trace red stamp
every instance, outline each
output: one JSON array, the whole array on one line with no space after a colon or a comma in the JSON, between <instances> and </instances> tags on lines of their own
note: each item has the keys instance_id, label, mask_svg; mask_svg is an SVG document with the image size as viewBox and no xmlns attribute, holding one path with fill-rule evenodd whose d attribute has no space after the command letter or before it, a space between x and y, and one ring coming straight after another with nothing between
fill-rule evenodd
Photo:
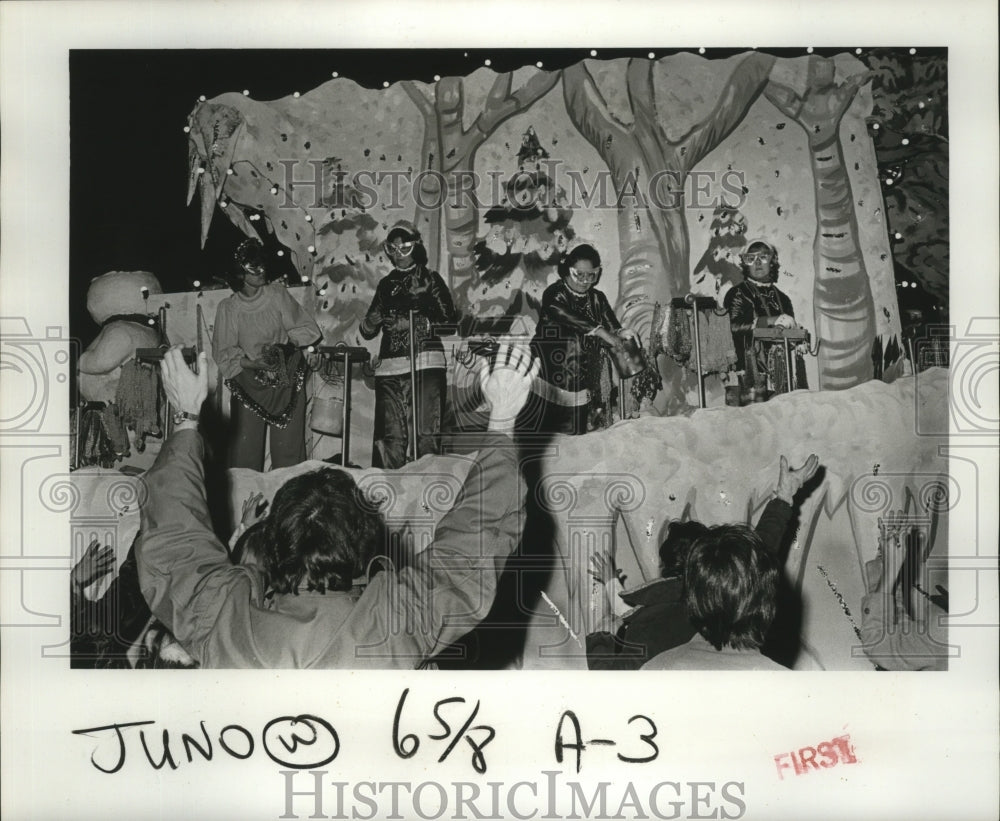
<instances>
[{"instance_id":1,"label":"red stamp","mask_svg":"<svg viewBox=\"0 0 1000 821\"><path fill-rule=\"evenodd\" d=\"M833 768L839 764L850 764L859 763L850 740L850 736L845 734L813 746L808 746L775 755L774 759L780 779L784 779L786 771L792 771L796 775L806 774L812 769L817 770Z\"/></svg>"}]
</instances>

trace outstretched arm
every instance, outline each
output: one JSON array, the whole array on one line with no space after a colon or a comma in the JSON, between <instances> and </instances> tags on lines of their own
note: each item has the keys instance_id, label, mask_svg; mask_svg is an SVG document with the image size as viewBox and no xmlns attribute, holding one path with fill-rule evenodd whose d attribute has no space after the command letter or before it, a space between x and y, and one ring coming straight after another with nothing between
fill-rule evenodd
<instances>
[{"instance_id":1,"label":"outstretched arm","mask_svg":"<svg viewBox=\"0 0 1000 821\"><path fill-rule=\"evenodd\" d=\"M779 461L779 477L775 491L775 497L766 506L755 528L756 532L770 549L777 555L792 514L792 505L794 497L802 487L815 473L819 465L819 460L815 454L811 454L800 468L791 468L786 457L782 455Z\"/></svg>"},{"instance_id":2,"label":"outstretched arm","mask_svg":"<svg viewBox=\"0 0 1000 821\"><path fill-rule=\"evenodd\" d=\"M320 664L360 667L412 667L424 662L475 627L490 611L505 562L518 543L524 491L512 436L515 418L525 402L539 367L526 347L501 345L492 364L484 357L480 362L480 385L491 408L489 428L492 435L479 452L453 508L439 521L431 547L420 553L412 565L397 573L378 573L353 610L338 638L331 645Z\"/></svg>"},{"instance_id":3,"label":"outstretched arm","mask_svg":"<svg viewBox=\"0 0 1000 821\"><path fill-rule=\"evenodd\" d=\"M219 614L230 598L241 599L249 609L250 583L246 571L231 564L226 549L212 531L206 498L203 465L204 446L195 421L184 421L176 426L174 432L164 444L153 466L144 477L148 500L142 509L141 537L137 542L136 553L140 586L152 613L167 626L188 652L206 666L210 661L204 654ZM170 404L176 409L197 415L207 394L207 359L204 353L199 354L197 374L192 373L184 361L179 346L165 352L161 367L162 382Z\"/></svg>"}]
</instances>

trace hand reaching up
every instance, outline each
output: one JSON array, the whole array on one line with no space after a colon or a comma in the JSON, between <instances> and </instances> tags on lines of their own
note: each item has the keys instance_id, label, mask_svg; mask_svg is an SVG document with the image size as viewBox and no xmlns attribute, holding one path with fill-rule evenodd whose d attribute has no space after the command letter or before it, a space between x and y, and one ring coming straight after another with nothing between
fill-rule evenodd
<instances>
[{"instance_id":1,"label":"hand reaching up","mask_svg":"<svg viewBox=\"0 0 1000 821\"><path fill-rule=\"evenodd\" d=\"M198 366L198 373L194 373L184 360L181 346L177 345L166 351L161 362L161 373L164 390L171 405L178 411L182 411L197 415L208 393L208 375L207 356L205 352L199 353L197 362Z\"/></svg>"},{"instance_id":2,"label":"hand reaching up","mask_svg":"<svg viewBox=\"0 0 1000 821\"><path fill-rule=\"evenodd\" d=\"M257 522L265 518L268 502L263 500L263 493L258 492L250 495L243 502L242 509L241 524L248 528Z\"/></svg>"},{"instance_id":3,"label":"hand reaching up","mask_svg":"<svg viewBox=\"0 0 1000 821\"><path fill-rule=\"evenodd\" d=\"M513 430L516 417L526 402L534 379L540 371L540 361L532 356L530 349L525 345L501 343L494 357L482 357L479 361L479 378L483 395L491 406L489 430L509 433Z\"/></svg>"},{"instance_id":4,"label":"hand reaching up","mask_svg":"<svg viewBox=\"0 0 1000 821\"><path fill-rule=\"evenodd\" d=\"M819 461L816 454L811 454L800 468L790 468L786 457L781 455L779 466L779 478L775 492L776 496L791 505L794 496L808 480L812 478L819 466Z\"/></svg>"},{"instance_id":5,"label":"hand reaching up","mask_svg":"<svg viewBox=\"0 0 1000 821\"><path fill-rule=\"evenodd\" d=\"M88 546L85 552L71 570L71 589L74 595L80 595L84 589L114 570L115 561L115 552L110 546L101 546L98 540L94 539Z\"/></svg>"}]
</instances>

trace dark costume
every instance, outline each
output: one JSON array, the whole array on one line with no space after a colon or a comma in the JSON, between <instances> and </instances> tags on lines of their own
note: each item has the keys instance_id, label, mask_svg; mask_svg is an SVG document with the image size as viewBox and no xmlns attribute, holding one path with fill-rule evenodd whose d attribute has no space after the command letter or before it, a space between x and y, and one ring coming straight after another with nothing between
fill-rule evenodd
<instances>
[{"instance_id":1,"label":"dark costume","mask_svg":"<svg viewBox=\"0 0 1000 821\"><path fill-rule=\"evenodd\" d=\"M724 303L729 314L738 368L746 372L746 383L749 387L787 392L783 344L779 341L753 340L753 330L758 327L773 327L775 318L782 314L795 317L790 298L772 284L758 282L748 278L727 292ZM795 355L796 388L807 388L804 364L800 355Z\"/></svg>"},{"instance_id":2,"label":"dark costume","mask_svg":"<svg viewBox=\"0 0 1000 821\"><path fill-rule=\"evenodd\" d=\"M427 291L415 295L411 290L413 269L395 269L381 280L360 331L364 338L369 339L382 332L376 378L376 403L372 466L391 469L401 467L406 461L411 411L411 393L408 316L411 309L415 311L415 341L418 415L417 456L440 453L440 437L446 389L446 364L442 343L432 331L432 324L454 322L455 311L451 295L439 273L420 267L418 276L428 285Z\"/></svg>"},{"instance_id":3,"label":"dark costume","mask_svg":"<svg viewBox=\"0 0 1000 821\"><path fill-rule=\"evenodd\" d=\"M580 434L609 423L605 409L612 398L610 375L610 363L601 341L594 333L599 327L613 333L622 327L603 292L592 287L584 294L575 294L563 278L548 287L543 294L540 318L531 344L532 350L542 363L540 376L532 387L533 393L519 418L519 429L523 431Z\"/></svg>"}]
</instances>

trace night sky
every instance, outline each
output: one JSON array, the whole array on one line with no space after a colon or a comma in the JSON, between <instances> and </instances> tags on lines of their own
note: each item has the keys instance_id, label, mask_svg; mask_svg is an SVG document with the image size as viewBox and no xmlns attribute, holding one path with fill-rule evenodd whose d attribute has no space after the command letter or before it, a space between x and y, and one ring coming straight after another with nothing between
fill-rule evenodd
<instances>
[{"instance_id":1,"label":"night sky","mask_svg":"<svg viewBox=\"0 0 1000 821\"><path fill-rule=\"evenodd\" d=\"M205 280L230 266L233 249L243 236L229 221L216 214L204 251L199 244L199 197L185 208L187 181L187 138L182 129L199 96L249 89L253 98L265 100L308 91L331 79L333 71L371 89L406 78L432 82L434 75L465 76L491 59L491 69L502 73L542 61L546 70L559 69L591 56L589 48L553 50L247 50L77 50L70 53L70 311L71 333L85 346L99 330L86 312L85 299L90 279L111 270L148 270L157 275L166 292L190 289L193 279ZM658 58L681 51L698 52L697 48L672 49L651 46L631 49L599 49L599 59L648 55L651 50ZM761 49L781 57L804 56L805 49ZM748 49L708 49L705 57L722 58ZM815 50L826 57L846 51L846 47Z\"/></svg>"}]
</instances>

